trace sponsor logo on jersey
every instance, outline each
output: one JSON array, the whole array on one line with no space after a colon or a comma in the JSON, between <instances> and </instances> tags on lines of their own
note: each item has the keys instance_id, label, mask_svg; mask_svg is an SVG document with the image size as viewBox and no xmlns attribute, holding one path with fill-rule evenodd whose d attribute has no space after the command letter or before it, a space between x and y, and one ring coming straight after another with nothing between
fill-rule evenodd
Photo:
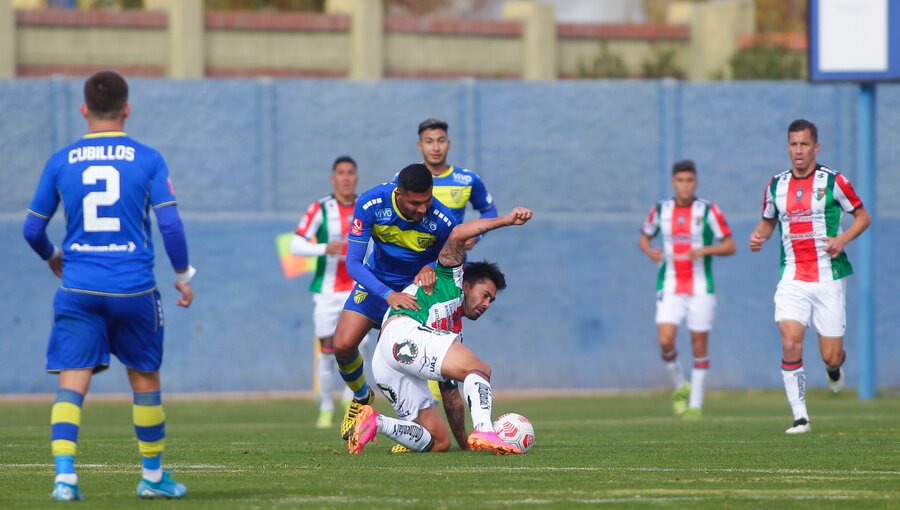
<instances>
[{"instance_id":1,"label":"sponsor logo on jersey","mask_svg":"<svg viewBox=\"0 0 900 510\"><path fill-rule=\"evenodd\" d=\"M379 209L375 211L375 213L376 219L383 220L389 219L393 216L393 211L390 209Z\"/></svg>"},{"instance_id":2,"label":"sponsor logo on jersey","mask_svg":"<svg viewBox=\"0 0 900 510\"><path fill-rule=\"evenodd\" d=\"M354 218L352 221L351 234L358 236L362 234L363 225L362 221L358 218Z\"/></svg>"},{"instance_id":3,"label":"sponsor logo on jersey","mask_svg":"<svg viewBox=\"0 0 900 510\"><path fill-rule=\"evenodd\" d=\"M437 230L437 225L434 221L424 220L423 219L422 224L425 228L431 232L433 232Z\"/></svg>"},{"instance_id":4,"label":"sponsor logo on jersey","mask_svg":"<svg viewBox=\"0 0 900 510\"><path fill-rule=\"evenodd\" d=\"M472 176L460 173L453 173L453 180L458 183L465 185L470 185L473 179Z\"/></svg>"},{"instance_id":5,"label":"sponsor logo on jersey","mask_svg":"<svg viewBox=\"0 0 900 510\"><path fill-rule=\"evenodd\" d=\"M797 202L801 202L803 194L803 188L798 186L797 190L796 191L796 198Z\"/></svg>"},{"instance_id":6,"label":"sponsor logo on jersey","mask_svg":"<svg viewBox=\"0 0 900 510\"><path fill-rule=\"evenodd\" d=\"M418 348L416 344L408 340L406 340L400 343L395 343L392 349L392 356L400 363L409 365L413 363L418 354Z\"/></svg>"},{"instance_id":7,"label":"sponsor logo on jersey","mask_svg":"<svg viewBox=\"0 0 900 510\"><path fill-rule=\"evenodd\" d=\"M823 187L819 187L821 188L816 188L814 191L814 196L816 200L822 200L822 199L825 195L825 188Z\"/></svg>"},{"instance_id":8,"label":"sponsor logo on jersey","mask_svg":"<svg viewBox=\"0 0 900 510\"><path fill-rule=\"evenodd\" d=\"M424 356L422 362L422 366L419 371L421 373L423 372L432 373L432 374L436 372L436 366L437 358L436 356L430 357Z\"/></svg>"},{"instance_id":9,"label":"sponsor logo on jersey","mask_svg":"<svg viewBox=\"0 0 900 510\"><path fill-rule=\"evenodd\" d=\"M780 217L781 221L792 223L796 223L809 222L824 216L824 212L810 209L801 210L786 212L782 213Z\"/></svg>"},{"instance_id":10,"label":"sponsor logo on jersey","mask_svg":"<svg viewBox=\"0 0 900 510\"><path fill-rule=\"evenodd\" d=\"M434 244L435 240L433 237L424 237L420 236L416 238L416 240L419 247L424 250L430 247Z\"/></svg>"},{"instance_id":11,"label":"sponsor logo on jersey","mask_svg":"<svg viewBox=\"0 0 900 510\"><path fill-rule=\"evenodd\" d=\"M783 240L796 240L815 239L817 236L816 232L806 232L802 233L787 233L783 235Z\"/></svg>"},{"instance_id":12,"label":"sponsor logo on jersey","mask_svg":"<svg viewBox=\"0 0 900 510\"><path fill-rule=\"evenodd\" d=\"M77 252L106 253L119 252L126 252L130 253L136 251L136 244L130 240L127 244L112 244L96 246L88 244L74 243L70 244L70 250Z\"/></svg>"},{"instance_id":13,"label":"sponsor logo on jersey","mask_svg":"<svg viewBox=\"0 0 900 510\"><path fill-rule=\"evenodd\" d=\"M358 290L354 290L353 300L355 304L359 304L367 298L368 293L366 291Z\"/></svg>"},{"instance_id":14,"label":"sponsor logo on jersey","mask_svg":"<svg viewBox=\"0 0 900 510\"><path fill-rule=\"evenodd\" d=\"M391 404L395 404L398 399L396 392L390 386L383 384L378 383L377 386L389 401Z\"/></svg>"}]
</instances>

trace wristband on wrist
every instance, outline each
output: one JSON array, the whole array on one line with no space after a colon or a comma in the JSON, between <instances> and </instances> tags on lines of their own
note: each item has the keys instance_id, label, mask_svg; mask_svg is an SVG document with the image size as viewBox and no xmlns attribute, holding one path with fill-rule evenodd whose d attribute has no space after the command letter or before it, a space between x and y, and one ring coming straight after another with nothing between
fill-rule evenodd
<instances>
[{"instance_id":1,"label":"wristband on wrist","mask_svg":"<svg viewBox=\"0 0 900 510\"><path fill-rule=\"evenodd\" d=\"M197 271L193 266L189 265L186 270L180 273L176 273L175 278L176 282L185 283L190 283Z\"/></svg>"}]
</instances>

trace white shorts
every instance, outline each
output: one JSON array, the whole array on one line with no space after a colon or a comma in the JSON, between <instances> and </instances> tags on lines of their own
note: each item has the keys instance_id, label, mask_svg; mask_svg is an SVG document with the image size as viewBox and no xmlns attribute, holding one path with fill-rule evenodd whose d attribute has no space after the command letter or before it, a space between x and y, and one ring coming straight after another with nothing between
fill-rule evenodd
<instances>
[{"instance_id":1,"label":"white shorts","mask_svg":"<svg viewBox=\"0 0 900 510\"><path fill-rule=\"evenodd\" d=\"M345 302L349 296L350 292L323 293L317 293L313 295L314 305L313 317L314 327L314 335L318 338L330 337L333 336L341 313Z\"/></svg>"},{"instance_id":2,"label":"white shorts","mask_svg":"<svg viewBox=\"0 0 900 510\"><path fill-rule=\"evenodd\" d=\"M401 317L393 320L383 327L372 361L372 370L378 387L392 405L398 418L406 420L414 420L418 415L419 411L432 405L434 398L428 385L428 380L444 381L441 372L443 359L458 335L452 333L441 331L422 325L411 318Z\"/></svg>"},{"instance_id":3,"label":"white shorts","mask_svg":"<svg viewBox=\"0 0 900 510\"><path fill-rule=\"evenodd\" d=\"M819 282L807 282L794 280L780 281L774 294L775 312L774 316L776 323L785 320L793 320L801 323L807 328L810 324L810 318L819 335L830 337L843 337L846 330L845 297L846 282L843 278L838 280Z\"/></svg>"},{"instance_id":4,"label":"white shorts","mask_svg":"<svg viewBox=\"0 0 900 510\"><path fill-rule=\"evenodd\" d=\"M693 332L709 332L712 328L716 304L716 299L714 294L683 295L660 291L657 295L656 324L679 324L685 319L687 329Z\"/></svg>"}]
</instances>

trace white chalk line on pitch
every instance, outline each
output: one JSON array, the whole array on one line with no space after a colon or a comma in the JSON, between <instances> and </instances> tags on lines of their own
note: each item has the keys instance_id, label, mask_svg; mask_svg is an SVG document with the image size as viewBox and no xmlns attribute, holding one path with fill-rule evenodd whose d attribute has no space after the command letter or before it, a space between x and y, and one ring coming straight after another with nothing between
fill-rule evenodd
<instances>
[{"instance_id":1,"label":"white chalk line on pitch","mask_svg":"<svg viewBox=\"0 0 900 510\"><path fill-rule=\"evenodd\" d=\"M691 467L677 468L655 467L557 467L499 466L483 467L469 466L456 469L434 469L433 472L470 472L474 471L495 472L611 472L617 471L662 473L681 472L706 473L736 473L778 475L812 475L830 478L846 478L854 476L891 476L900 477L900 471L853 470L843 471L785 468L710 468ZM315 466L291 465L281 464L277 465L233 467L226 465L204 464L171 464L173 470L195 471L214 470L225 471L233 473L255 471L262 468L282 469L311 469ZM80 468L98 470L130 472L135 469L135 464L79 464ZM0 469L37 468L53 468L53 463L28 463L6 464L0 463Z\"/></svg>"}]
</instances>

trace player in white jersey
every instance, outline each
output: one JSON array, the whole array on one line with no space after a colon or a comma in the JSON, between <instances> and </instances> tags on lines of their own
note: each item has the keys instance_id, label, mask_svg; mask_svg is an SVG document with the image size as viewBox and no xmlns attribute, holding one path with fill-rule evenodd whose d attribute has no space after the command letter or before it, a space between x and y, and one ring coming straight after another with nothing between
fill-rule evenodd
<instances>
[{"instance_id":1,"label":"player in white jersey","mask_svg":"<svg viewBox=\"0 0 900 510\"><path fill-rule=\"evenodd\" d=\"M807 120L797 119L788 128L788 153L792 163L791 169L774 176L766 187L761 220L752 233L749 240L751 251L759 251L763 243L771 237L777 223L781 237L781 278L775 293L775 320L778 324L782 339L782 373L786 394L794 419L793 425L785 431L790 434L811 432L805 397L806 380L802 360L803 337L810 321L818 332L820 353L826 365L827 383L835 394L844 386L844 360L843 337L845 333L845 277L853 273L844 249L845 245L860 235L870 224L870 217L850 183L843 175L816 163L816 156L820 148L816 126ZM842 231L841 220L843 213L850 213L854 219L846 231Z\"/></svg>"},{"instance_id":2,"label":"player in white jersey","mask_svg":"<svg viewBox=\"0 0 900 510\"><path fill-rule=\"evenodd\" d=\"M357 198L358 169L355 160L348 156L339 156L332 165L332 177L333 193L315 201L309 206L297 225L290 252L295 255L318 257L315 275L309 288L314 300L313 324L320 351L317 367L319 383L320 411L316 428L331 428L335 408L331 394L336 386L344 389L342 400L347 407L353 396L353 391L343 383L337 371L333 343L334 332L344 304L353 288L354 282L347 272L346 263L347 237L352 220ZM365 338L361 348L366 344Z\"/></svg>"},{"instance_id":3,"label":"player in white jersey","mask_svg":"<svg viewBox=\"0 0 900 510\"><path fill-rule=\"evenodd\" d=\"M461 342L459 328L453 326L464 316L474 321L485 313L500 291L505 288L505 277L495 264L484 262L465 263L466 241L493 229L527 223L533 216L532 210L518 207L504 217L479 219L456 226L440 252L436 267L437 278L432 292L428 294L419 286L411 285L403 291L417 297L418 310L390 309L382 325L382 332L373 357L373 372L379 388L393 406L398 418L381 415L369 405L361 406L348 441L349 452L357 454L380 432L412 451L421 452L447 451L451 444L450 434L435 406L427 382L431 380L444 381L450 379L462 382L474 428L466 441L469 449L492 451L496 453L522 453L519 449L504 442L492 428L492 410L491 367Z\"/></svg>"},{"instance_id":4,"label":"player in white jersey","mask_svg":"<svg viewBox=\"0 0 900 510\"><path fill-rule=\"evenodd\" d=\"M424 164L432 175L433 181L433 194L435 198L450 209L457 224L463 223L466 209L469 204L480 213L481 218L497 218L497 209L493 199L479 175L470 170L449 164L447 158L451 145L451 141L448 134L449 126L447 122L436 118L428 118L420 123L417 130L418 136L416 147L421 152ZM448 420L460 447L465 445L466 438L463 419L464 406L454 381L447 383L430 382L430 386L436 403L443 401ZM467 240L466 249L471 250L484 236L480 235ZM399 448L394 452L402 452L403 448Z\"/></svg>"},{"instance_id":5,"label":"player in white jersey","mask_svg":"<svg viewBox=\"0 0 900 510\"><path fill-rule=\"evenodd\" d=\"M659 201L651 210L648 218L642 227L639 245L642 252L658 265L656 324L663 359L675 389L673 393L675 415L698 418L702 415L706 373L709 366L708 339L712 326L716 302L712 270L712 256L726 256L734 254L736 250L730 229L721 210L714 204L695 196L697 184L695 163L688 159L673 164L672 185L675 191L675 198ZM690 383L685 379L676 347L677 328L683 319L691 333L693 361ZM661 238L662 248L652 248L651 239L659 234Z\"/></svg>"}]
</instances>

